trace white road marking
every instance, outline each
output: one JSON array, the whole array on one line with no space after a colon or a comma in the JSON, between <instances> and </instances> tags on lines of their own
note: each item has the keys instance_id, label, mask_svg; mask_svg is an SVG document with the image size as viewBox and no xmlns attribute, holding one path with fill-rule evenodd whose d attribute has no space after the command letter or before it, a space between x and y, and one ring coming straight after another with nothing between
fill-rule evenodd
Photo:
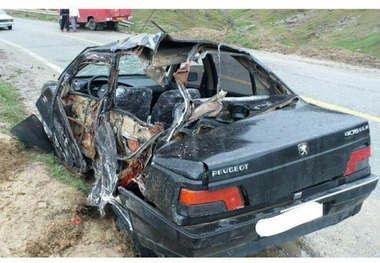
<instances>
[{"instance_id":1,"label":"white road marking","mask_svg":"<svg viewBox=\"0 0 380 263\"><path fill-rule=\"evenodd\" d=\"M60 73L64 70L62 68L50 62L44 58L34 53L23 47L8 41L3 39L0 39L0 41L1 41L6 44L21 50L30 56L38 60L46 65L55 71L59 73Z\"/></svg>"},{"instance_id":2,"label":"white road marking","mask_svg":"<svg viewBox=\"0 0 380 263\"><path fill-rule=\"evenodd\" d=\"M57 35L65 37L70 38L84 42L85 42L97 45L97 46L99 45L103 45L106 43L103 43L96 41L85 39L80 37L74 36L73 35L64 33L65 34L53 32L44 32L42 33L48 34Z\"/></svg>"}]
</instances>

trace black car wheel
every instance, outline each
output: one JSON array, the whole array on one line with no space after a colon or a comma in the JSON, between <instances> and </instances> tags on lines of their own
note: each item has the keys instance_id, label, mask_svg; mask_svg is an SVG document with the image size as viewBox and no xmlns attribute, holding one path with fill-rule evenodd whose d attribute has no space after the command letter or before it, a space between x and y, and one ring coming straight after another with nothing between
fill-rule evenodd
<instances>
[{"instance_id":1,"label":"black car wheel","mask_svg":"<svg viewBox=\"0 0 380 263\"><path fill-rule=\"evenodd\" d=\"M88 22L88 27L89 29L94 31L95 30L97 29L97 24L95 20L93 19L95 18L90 18Z\"/></svg>"},{"instance_id":2,"label":"black car wheel","mask_svg":"<svg viewBox=\"0 0 380 263\"><path fill-rule=\"evenodd\" d=\"M9 28L7 29L12 30L12 25L7 27Z\"/></svg>"}]
</instances>

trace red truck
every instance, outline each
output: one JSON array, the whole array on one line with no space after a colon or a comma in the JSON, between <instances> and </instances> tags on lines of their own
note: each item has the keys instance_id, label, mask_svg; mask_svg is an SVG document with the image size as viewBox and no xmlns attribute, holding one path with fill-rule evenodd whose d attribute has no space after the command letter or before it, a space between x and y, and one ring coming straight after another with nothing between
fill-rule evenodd
<instances>
[{"instance_id":1,"label":"red truck","mask_svg":"<svg viewBox=\"0 0 380 263\"><path fill-rule=\"evenodd\" d=\"M100 30L106 27L109 28L116 28L119 22L125 20L130 20L132 16L132 9L79 9L79 15L81 15L77 18L77 22L80 27L85 27L87 23L87 25L90 30Z\"/></svg>"}]
</instances>

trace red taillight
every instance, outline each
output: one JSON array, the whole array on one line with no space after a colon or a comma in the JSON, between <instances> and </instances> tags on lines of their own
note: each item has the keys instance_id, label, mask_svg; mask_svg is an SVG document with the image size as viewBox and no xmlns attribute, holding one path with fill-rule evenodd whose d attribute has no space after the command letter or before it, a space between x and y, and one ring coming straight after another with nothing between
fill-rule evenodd
<instances>
[{"instance_id":1,"label":"red taillight","mask_svg":"<svg viewBox=\"0 0 380 263\"><path fill-rule=\"evenodd\" d=\"M355 172L357 164L362 161L369 158L371 155L371 147L369 146L370 147L363 148L352 152L345 172L343 176L346 176Z\"/></svg>"},{"instance_id":2,"label":"red taillight","mask_svg":"<svg viewBox=\"0 0 380 263\"><path fill-rule=\"evenodd\" d=\"M228 188L211 192L207 191L193 191L185 189L182 189L180 195L180 202L186 205L195 205L204 204L222 201L225 205L228 211L244 207L243 202L238 187Z\"/></svg>"}]
</instances>

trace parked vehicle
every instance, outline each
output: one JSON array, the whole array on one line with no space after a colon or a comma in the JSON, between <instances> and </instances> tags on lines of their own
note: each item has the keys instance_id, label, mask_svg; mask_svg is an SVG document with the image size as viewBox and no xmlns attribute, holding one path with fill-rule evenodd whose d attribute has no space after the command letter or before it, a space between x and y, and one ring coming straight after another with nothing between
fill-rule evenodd
<instances>
[{"instance_id":1,"label":"parked vehicle","mask_svg":"<svg viewBox=\"0 0 380 263\"><path fill-rule=\"evenodd\" d=\"M95 182L87 200L104 215L106 205L112 207L118 228L130 234L139 255L182 256L245 256L337 223L359 212L363 202L377 185L378 177L371 173L369 162L370 152L370 134L367 120L354 116L321 108L304 101L268 68L246 51L228 45L199 40L175 40L165 33L134 35L123 41L86 49L74 59L57 80L43 84L41 95L36 104L42 118L41 122L33 115L14 128L12 132L25 142L54 152L58 159L71 169L94 175Z\"/></svg>"},{"instance_id":2,"label":"parked vehicle","mask_svg":"<svg viewBox=\"0 0 380 263\"><path fill-rule=\"evenodd\" d=\"M119 22L126 20L130 20L132 17L132 9L79 9L79 14L81 15L77 18L77 22L79 27L83 27L87 26L90 30L101 30L106 27L112 29L117 28ZM61 23L61 21L58 22Z\"/></svg>"},{"instance_id":3,"label":"parked vehicle","mask_svg":"<svg viewBox=\"0 0 380 263\"><path fill-rule=\"evenodd\" d=\"M14 22L12 17L8 15L4 9L0 9L0 28L7 27L9 30L13 30L12 29Z\"/></svg>"}]
</instances>

